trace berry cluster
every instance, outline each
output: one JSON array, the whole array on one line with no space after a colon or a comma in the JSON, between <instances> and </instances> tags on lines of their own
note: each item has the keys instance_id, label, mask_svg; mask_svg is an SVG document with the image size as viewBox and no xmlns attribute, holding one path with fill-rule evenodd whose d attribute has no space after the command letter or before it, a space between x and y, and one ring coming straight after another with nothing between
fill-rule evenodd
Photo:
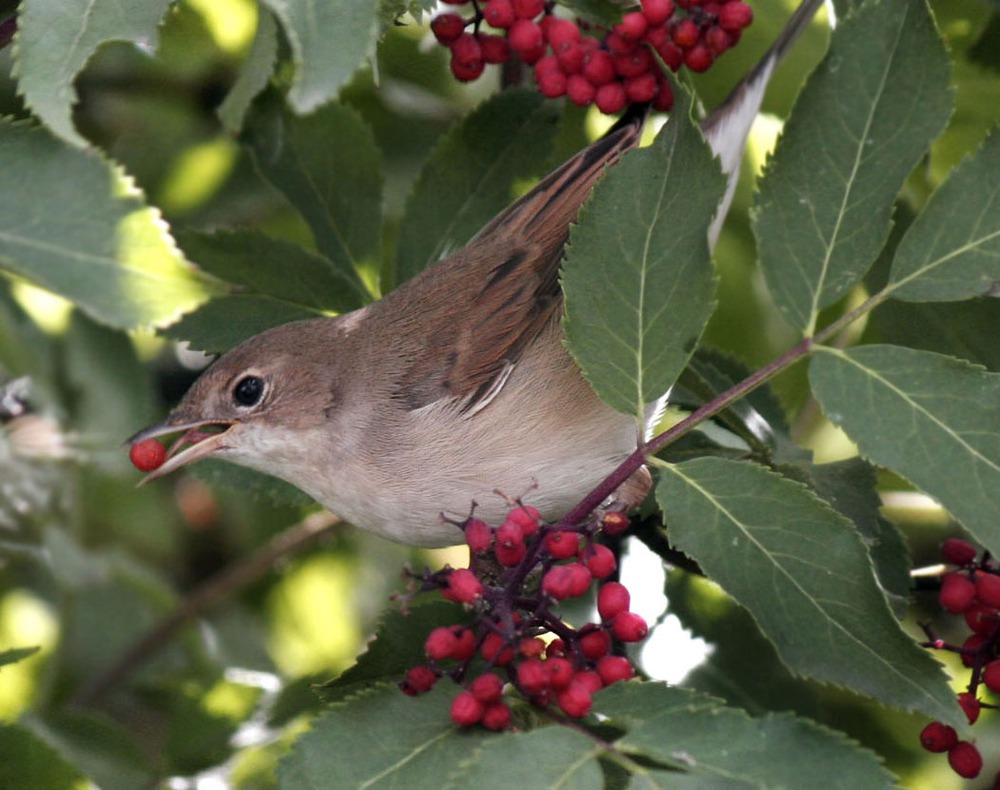
<instances>
[{"instance_id":1,"label":"berry cluster","mask_svg":"<svg viewBox=\"0 0 1000 790\"><path fill-rule=\"evenodd\" d=\"M431 21L431 30L440 43L451 50L451 71L459 81L475 81L483 72L486 64L502 64L516 55L523 63L534 67L534 77L541 94L553 99L564 95L579 106L596 105L603 113L619 113L629 103L651 103L656 109L669 110L674 96L657 59L675 72L683 66L698 73L707 70L718 56L739 42L742 30L752 22L752 9L741 0L675 0L684 13L676 12L674 0L642 0L640 9L629 12L611 30L554 16L554 3L543 0L488 0L483 4L473 0L473 15L467 18L456 12L441 13ZM452 5L465 5L468 0L445 0ZM483 22L497 33L483 32Z\"/></svg>"},{"instance_id":2,"label":"berry cluster","mask_svg":"<svg viewBox=\"0 0 1000 790\"><path fill-rule=\"evenodd\" d=\"M610 512L577 530L557 530L543 523L536 508L518 503L496 529L472 516L462 524L471 556L470 569L446 569L417 576L424 590L439 590L447 599L467 605L477 614L474 624L436 627L427 637L424 648L429 663L411 668L399 687L412 696L429 690L445 674L463 687L451 706L451 718L459 726L481 725L494 731L511 727L512 715L508 703L515 693L537 707L580 719L590 711L592 695L604 686L633 677L634 669L628 658L616 651L622 644L642 641L649 630L643 617L629 610L630 596L624 584L609 580L618 567L614 552L596 540L597 534L619 535L630 526L625 514ZM586 594L594 581L598 582L597 605L600 620L575 628L564 621L554 609L559 602Z\"/></svg>"},{"instance_id":3,"label":"berry cluster","mask_svg":"<svg viewBox=\"0 0 1000 790\"><path fill-rule=\"evenodd\" d=\"M965 692L958 694L958 701L971 725L977 721L983 708L998 707L980 700L978 695L981 685L993 693L1000 693L1000 565L986 553L980 558L976 547L963 540L953 538L945 541L941 548L942 559L955 568L944 573L938 598L940 605L949 613L963 615L971 634L959 645L949 643L935 635L928 625L923 626L929 640L922 645L928 648L951 651L959 654L963 664L971 669L970 681ZM926 726L920 736L922 747L931 752L947 752L949 764L956 773L965 778L976 778L982 769L983 759L974 743L960 740L954 728L935 720Z\"/></svg>"}]
</instances>

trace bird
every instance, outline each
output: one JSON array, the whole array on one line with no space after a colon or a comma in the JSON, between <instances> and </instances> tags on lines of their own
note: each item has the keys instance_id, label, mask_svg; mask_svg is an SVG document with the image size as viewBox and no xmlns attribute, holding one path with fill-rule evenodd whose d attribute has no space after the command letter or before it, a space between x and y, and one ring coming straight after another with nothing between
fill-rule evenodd
<instances>
[{"instance_id":1,"label":"bird","mask_svg":"<svg viewBox=\"0 0 1000 790\"><path fill-rule=\"evenodd\" d=\"M530 503L547 520L556 519L573 507L640 445L644 427L599 400L563 344L560 263L571 225L602 174L639 144L646 113L633 110L603 136L574 155L488 223L465 246L432 265L378 301L349 313L288 323L258 333L224 354L205 370L164 421L137 432L127 443L178 435L164 463L144 477L145 483L210 456L242 465L288 481L344 520L393 541L425 548L461 543L460 524L474 506L476 516L494 524L502 520L512 498L530 493ZM773 71L823 2L803 0L768 51L723 102L700 123L729 183L708 236L714 245L733 194L746 140ZM619 497L624 508L638 503L649 484L645 469Z\"/></svg>"}]
</instances>

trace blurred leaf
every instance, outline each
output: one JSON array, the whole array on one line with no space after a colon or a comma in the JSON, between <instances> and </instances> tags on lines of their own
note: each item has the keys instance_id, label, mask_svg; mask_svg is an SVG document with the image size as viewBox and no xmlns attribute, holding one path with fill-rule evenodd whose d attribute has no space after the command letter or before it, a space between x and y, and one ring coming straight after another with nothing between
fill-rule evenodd
<instances>
[{"instance_id":1,"label":"blurred leaf","mask_svg":"<svg viewBox=\"0 0 1000 790\"><path fill-rule=\"evenodd\" d=\"M215 299L189 314L162 332L166 337L189 342L192 348L210 353L218 353L229 349L252 336L272 327L293 321L320 317L323 313L261 295L229 296Z\"/></svg>"},{"instance_id":2,"label":"blurred leaf","mask_svg":"<svg viewBox=\"0 0 1000 790\"><path fill-rule=\"evenodd\" d=\"M656 495L669 523L671 544L697 561L704 571L749 611L792 671L863 693L895 707L923 712L947 722L960 722L957 707L940 667L899 628L874 577L868 553L853 526L805 487L755 465L705 457L661 469Z\"/></svg>"},{"instance_id":3,"label":"blurred leaf","mask_svg":"<svg viewBox=\"0 0 1000 790\"><path fill-rule=\"evenodd\" d=\"M256 498L264 498L277 505L307 506L315 504L314 500L306 494L289 483L261 472L215 459L207 459L194 465L191 469L193 475L211 486L220 486L249 494Z\"/></svg>"},{"instance_id":4,"label":"blurred leaf","mask_svg":"<svg viewBox=\"0 0 1000 790\"><path fill-rule=\"evenodd\" d=\"M18 86L27 104L55 135L79 147L88 143L74 128L70 115L78 97L73 84L77 75L102 44L113 41L133 42L149 53L155 51L159 24L170 4L168 0L140 0L123 4L115 0L29 0L23 3L19 14L15 69L19 78Z\"/></svg>"},{"instance_id":5,"label":"blurred leaf","mask_svg":"<svg viewBox=\"0 0 1000 790\"><path fill-rule=\"evenodd\" d=\"M277 18L292 49L295 71L288 99L298 115L305 115L335 98L343 86L366 59L374 55L378 26L376 11L378 3L373 1L341 0L319 3L308 0L263 0L263 4L271 10Z\"/></svg>"},{"instance_id":6,"label":"blurred leaf","mask_svg":"<svg viewBox=\"0 0 1000 790\"><path fill-rule=\"evenodd\" d=\"M0 724L0 787L9 788L77 788L83 790L87 785L81 771L54 748L24 727L18 725Z\"/></svg>"},{"instance_id":7,"label":"blurred leaf","mask_svg":"<svg viewBox=\"0 0 1000 790\"><path fill-rule=\"evenodd\" d=\"M77 150L28 125L0 121L0 172L19 188L5 190L0 198L0 267L73 301L97 322L124 329L164 325L206 300L217 288L188 264L178 252L156 210L145 206L133 183L97 154Z\"/></svg>"},{"instance_id":8,"label":"blurred leaf","mask_svg":"<svg viewBox=\"0 0 1000 790\"><path fill-rule=\"evenodd\" d=\"M995 9L991 14L988 22L973 46L968 50L968 57L973 63L1000 72L1000 11Z\"/></svg>"},{"instance_id":9,"label":"blurred leaf","mask_svg":"<svg viewBox=\"0 0 1000 790\"><path fill-rule=\"evenodd\" d=\"M263 8L259 8L257 30L250 50L237 78L216 112L226 130L232 134L238 133L254 98L265 88L274 70L278 47L278 30L274 17Z\"/></svg>"},{"instance_id":10,"label":"blurred leaf","mask_svg":"<svg viewBox=\"0 0 1000 790\"><path fill-rule=\"evenodd\" d=\"M32 647L8 649L0 652L0 667L17 663L37 653L41 648L37 646Z\"/></svg>"},{"instance_id":11,"label":"blurred leaf","mask_svg":"<svg viewBox=\"0 0 1000 790\"><path fill-rule=\"evenodd\" d=\"M562 280L566 301L565 330L568 349L599 396L616 410L642 418L645 406L665 393L687 363L712 312L715 280L708 247L707 230L718 208L726 182L703 137L688 118L689 106L685 91L678 91L678 102L671 117L651 147L630 152L599 181L571 231Z\"/></svg>"},{"instance_id":12,"label":"blurred leaf","mask_svg":"<svg viewBox=\"0 0 1000 790\"><path fill-rule=\"evenodd\" d=\"M396 246L396 285L404 282L438 260L460 248L503 208L511 202L517 180L536 175L546 161L557 127L558 113L556 108L534 91L512 90L495 95L451 129L438 145L425 165L408 199Z\"/></svg>"},{"instance_id":13,"label":"blurred leaf","mask_svg":"<svg viewBox=\"0 0 1000 790\"><path fill-rule=\"evenodd\" d=\"M616 748L661 762L701 778L701 786L714 786L714 781L735 782L744 787L778 787L871 788L896 786L891 775L886 771L877 757L841 734L787 714L772 714L756 719L739 710L717 706L715 699L660 683L620 683L599 692L594 705L614 723L626 725L628 732L614 743Z\"/></svg>"},{"instance_id":14,"label":"blurred leaf","mask_svg":"<svg viewBox=\"0 0 1000 790\"><path fill-rule=\"evenodd\" d=\"M957 301L987 294L1000 280L1000 185L996 176L1000 169L1000 132L990 135L979 150L960 165L934 193L924 209L916 218L899 244L892 267L888 288L894 298L904 301Z\"/></svg>"},{"instance_id":15,"label":"blurred leaf","mask_svg":"<svg viewBox=\"0 0 1000 790\"><path fill-rule=\"evenodd\" d=\"M995 341L1000 335L1000 298L983 298L960 303L911 303L889 300L880 305L870 316L869 325L877 339L882 342L930 351L949 356L955 356L980 364L993 371L1000 371L1000 345Z\"/></svg>"},{"instance_id":16,"label":"blurred leaf","mask_svg":"<svg viewBox=\"0 0 1000 790\"><path fill-rule=\"evenodd\" d=\"M948 58L924 0L870 0L836 27L828 54L806 85L763 176L753 215L761 263L767 283L784 318L811 335L820 310L841 298L872 265L888 234L894 200L904 180L936 136L943 130L951 111Z\"/></svg>"},{"instance_id":17,"label":"blurred leaf","mask_svg":"<svg viewBox=\"0 0 1000 790\"><path fill-rule=\"evenodd\" d=\"M811 361L810 380L819 401L830 420L844 429L867 458L896 472L936 499L994 554L1000 552L1000 524L995 516L1000 512L1000 375L952 358L900 347L875 345L840 351L825 349Z\"/></svg>"},{"instance_id":18,"label":"blurred leaf","mask_svg":"<svg viewBox=\"0 0 1000 790\"><path fill-rule=\"evenodd\" d=\"M463 762L461 787L494 788L563 788L602 790L605 786L601 767L597 759L601 752L591 737L566 727L550 726L526 732L518 732L488 739Z\"/></svg>"},{"instance_id":19,"label":"blurred leaf","mask_svg":"<svg viewBox=\"0 0 1000 790\"><path fill-rule=\"evenodd\" d=\"M330 260L339 277L353 285L358 300L369 301L370 295L358 275L360 267L376 265L380 254L382 176L380 158L369 127L353 109L336 103L327 104L307 117L294 116L275 93L269 91L256 100L248 115L244 138L263 177L280 191L301 214L312 231L318 251Z\"/></svg>"}]
</instances>

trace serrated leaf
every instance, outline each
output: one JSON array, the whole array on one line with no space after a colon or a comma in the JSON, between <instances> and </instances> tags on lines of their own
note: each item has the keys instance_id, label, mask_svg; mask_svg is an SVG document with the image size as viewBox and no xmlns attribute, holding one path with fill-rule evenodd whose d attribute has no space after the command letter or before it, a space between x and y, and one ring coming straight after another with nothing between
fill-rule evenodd
<instances>
[{"instance_id":1,"label":"serrated leaf","mask_svg":"<svg viewBox=\"0 0 1000 790\"><path fill-rule=\"evenodd\" d=\"M1000 374L987 372L977 366L937 354L893 346L874 345L839 352L824 348L810 363L810 379L816 395L830 420L844 429L867 458L898 473L935 498L994 554L1000 552L1000 409Z\"/></svg>"},{"instance_id":2,"label":"serrated leaf","mask_svg":"<svg viewBox=\"0 0 1000 790\"><path fill-rule=\"evenodd\" d=\"M594 739L567 727L553 726L487 739L470 757L463 762L460 779L451 785L456 790L473 787L478 789L495 788L499 790L522 787L587 789L600 790L605 787L602 769L596 758L603 753Z\"/></svg>"},{"instance_id":3,"label":"serrated leaf","mask_svg":"<svg viewBox=\"0 0 1000 790\"><path fill-rule=\"evenodd\" d=\"M460 778L462 761L488 738L497 736L482 731L460 730L450 721L449 708L456 689L449 683L442 682L429 693L416 697L407 697L394 685L384 685L368 690L336 704L314 721L312 729L296 741L289 755L278 766L279 785L285 790L327 787L334 776L338 787L411 787L416 776L424 787L447 787L452 780Z\"/></svg>"},{"instance_id":4,"label":"serrated leaf","mask_svg":"<svg viewBox=\"0 0 1000 790\"><path fill-rule=\"evenodd\" d=\"M85 781L80 770L32 732L19 725L0 725L0 787L9 788L73 788L85 786Z\"/></svg>"},{"instance_id":5,"label":"serrated leaf","mask_svg":"<svg viewBox=\"0 0 1000 790\"><path fill-rule=\"evenodd\" d=\"M425 164L407 202L396 245L396 283L402 283L465 243L512 200L515 181L537 174L547 159L557 127L558 115L557 108L534 91L511 90L493 96L448 132Z\"/></svg>"},{"instance_id":6,"label":"serrated leaf","mask_svg":"<svg viewBox=\"0 0 1000 790\"><path fill-rule=\"evenodd\" d=\"M159 23L170 4L168 0L144 0L122 3L117 0L28 0L22 4L18 17L16 64L19 91L25 98L27 104L55 135L79 147L88 143L74 128L70 114L78 96L72 82L101 45L113 41L133 42L148 52L155 51Z\"/></svg>"},{"instance_id":7,"label":"serrated leaf","mask_svg":"<svg viewBox=\"0 0 1000 790\"><path fill-rule=\"evenodd\" d=\"M374 53L378 30L377 1L340 0L318 3L308 0L263 0L263 4L276 15L292 49L295 71L288 99L298 114L308 114L321 105L334 99L356 70Z\"/></svg>"},{"instance_id":8,"label":"serrated leaf","mask_svg":"<svg viewBox=\"0 0 1000 790\"><path fill-rule=\"evenodd\" d=\"M17 663L37 653L41 649L37 645L32 647L8 649L0 652L0 667Z\"/></svg>"},{"instance_id":9,"label":"serrated leaf","mask_svg":"<svg viewBox=\"0 0 1000 790\"><path fill-rule=\"evenodd\" d=\"M360 298L367 301L370 297L358 274L361 268L377 268L380 254L382 174L379 154L370 129L353 109L334 103L328 104L307 117L294 116L274 92L267 92L255 102L247 118L244 138L263 177L279 190L301 214L311 229L319 252L329 259L341 277L352 283Z\"/></svg>"},{"instance_id":10,"label":"serrated leaf","mask_svg":"<svg viewBox=\"0 0 1000 790\"><path fill-rule=\"evenodd\" d=\"M980 149L958 166L945 183L938 188L908 230L898 246L892 267L888 288L894 298L904 301L957 301L987 294L1000 280L1000 178L1000 132L989 136Z\"/></svg>"},{"instance_id":11,"label":"serrated leaf","mask_svg":"<svg viewBox=\"0 0 1000 790\"><path fill-rule=\"evenodd\" d=\"M162 332L165 336L189 343L193 349L210 353L220 353L269 328L293 321L319 317L322 313L259 295L226 296L212 300L186 316Z\"/></svg>"},{"instance_id":12,"label":"serrated leaf","mask_svg":"<svg viewBox=\"0 0 1000 790\"><path fill-rule=\"evenodd\" d=\"M0 168L8 182L19 186L0 195L0 267L70 300L98 322L122 329L166 325L222 289L188 264L176 248L158 212L143 203L142 196L129 179L100 156L68 146L47 133L23 124L0 121Z\"/></svg>"},{"instance_id":13,"label":"serrated leaf","mask_svg":"<svg viewBox=\"0 0 1000 790\"><path fill-rule=\"evenodd\" d=\"M755 203L753 222L765 279L784 318L810 335L821 309L834 303L855 285L875 259L889 232L893 202L904 180L945 125L950 115L949 61L924 0L870 0L836 26L828 54L805 86L764 174Z\"/></svg>"},{"instance_id":14,"label":"serrated leaf","mask_svg":"<svg viewBox=\"0 0 1000 790\"><path fill-rule=\"evenodd\" d=\"M670 119L650 147L630 152L599 181L570 235L562 277L566 306L564 325L569 350L600 398L619 411L642 418L644 407L664 394L686 365L712 312L715 281L708 243L708 228L717 210L726 184L704 138L689 119L686 92L678 91L679 101Z\"/></svg>"},{"instance_id":15,"label":"serrated leaf","mask_svg":"<svg viewBox=\"0 0 1000 790\"><path fill-rule=\"evenodd\" d=\"M237 78L216 112L225 129L232 134L238 133L254 98L265 88L274 69L278 46L277 25L272 15L261 8L258 13L258 23L253 43Z\"/></svg>"},{"instance_id":16,"label":"serrated leaf","mask_svg":"<svg viewBox=\"0 0 1000 790\"><path fill-rule=\"evenodd\" d=\"M702 786L713 786L716 781L760 788L785 787L863 788L893 787L893 780L875 755L837 732L787 714L771 714L753 719L745 711L718 706L711 698L656 683L629 683L615 685L597 694L594 705L614 721L623 720L629 731L614 743L617 748L671 765L701 779Z\"/></svg>"},{"instance_id":17,"label":"serrated leaf","mask_svg":"<svg viewBox=\"0 0 1000 790\"><path fill-rule=\"evenodd\" d=\"M851 524L805 487L755 465L712 458L704 458L662 468L656 496L666 515L672 545L695 559L708 575L749 611L784 661L794 672L860 692L894 707L920 711L945 721L959 722L953 697L939 665L901 630L875 580L866 548Z\"/></svg>"},{"instance_id":18,"label":"serrated leaf","mask_svg":"<svg viewBox=\"0 0 1000 790\"><path fill-rule=\"evenodd\" d=\"M236 286L240 295L257 295L311 311L323 312L327 311L346 312L362 306L367 300L366 295L358 291L355 280L346 276L323 257L292 243L272 238L251 230L208 232L182 231L177 234L177 240L190 260L209 273Z\"/></svg>"}]
</instances>

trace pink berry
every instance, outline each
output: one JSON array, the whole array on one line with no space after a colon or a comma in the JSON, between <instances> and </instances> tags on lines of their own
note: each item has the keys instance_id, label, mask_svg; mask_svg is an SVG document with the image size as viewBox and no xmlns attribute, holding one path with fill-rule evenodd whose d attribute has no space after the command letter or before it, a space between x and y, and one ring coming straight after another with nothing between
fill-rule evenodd
<instances>
[{"instance_id":1,"label":"pink berry","mask_svg":"<svg viewBox=\"0 0 1000 790\"><path fill-rule=\"evenodd\" d=\"M640 11L634 11L624 15L622 22L613 28L614 32L626 40L630 39L638 41L645 35L649 26L649 23L644 13Z\"/></svg>"},{"instance_id":2,"label":"pink berry","mask_svg":"<svg viewBox=\"0 0 1000 790\"><path fill-rule=\"evenodd\" d=\"M503 638L498 633L490 633L485 638L480 648L480 652L484 660L498 666L505 666L510 663L514 656L514 650L504 642Z\"/></svg>"},{"instance_id":3,"label":"pink berry","mask_svg":"<svg viewBox=\"0 0 1000 790\"><path fill-rule=\"evenodd\" d=\"M719 24L723 29L738 31L750 25L753 19L753 12L750 6L738 0L731 0L721 7L718 13Z\"/></svg>"},{"instance_id":4,"label":"pink berry","mask_svg":"<svg viewBox=\"0 0 1000 790\"><path fill-rule=\"evenodd\" d=\"M639 47L639 43L636 39L626 38L615 32L612 32L605 37L604 45L610 53L616 56L631 53Z\"/></svg>"},{"instance_id":5,"label":"pink berry","mask_svg":"<svg viewBox=\"0 0 1000 790\"><path fill-rule=\"evenodd\" d=\"M579 642L580 651L584 657L592 660L596 660L608 654L611 648L611 637L607 631L592 625L589 629L586 627L580 631Z\"/></svg>"},{"instance_id":6,"label":"pink berry","mask_svg":"<svg viewBox=\"0 0 1000 790\"><path fill-rule=\"evenodd\" d=\"M647 21L650 26L657 26L661 25L665 22L673 15L674 7L672 0L642 0L641 7Z\"/></svg>"},{"instance_id":7,"label":"pink berry","mask_svg":"<svg viewBox=\"0 0 1000 790\"><path fill-rule=\"evenodd\" d=\"M598 87L595 96L595 104L602 113L611 114L619 112L624 109L627 99L624 87L621 83L615 81Z\"/></svg>"},{"instance_id":8,"label":"pink berry","mask_svg":"<svg viewBox=\"0 0 1000 790\"><path fill-rule=\"evenodd\" d=\"M456 13L444 13L434 18L430 24L431 30L437 40L442 44L447 46L456 41L463 32L466 24L466 20Z\"/></svg>"},{"instance_id":9,"label":"pink berry","mask_svg":"<svg viewBox=\"0 0 1000 790\"><path fill-rule=\"evenodd\" d=\"M589 712L592 702L592 692L582 685L574 681L557 695L556 699L559 706L566 715L572 718L581 718Z\"/></svg>"},{"instance_id":10,"label":"pink berry","mask_svg":"<svg viewBox=\"0 0 1000 790\"><path fill-rule=\"evenodd\" d=\"M634 670L629 660L625 656L607 655L598 660L596 666L596 670L602 681L605 686L618 682L630 679L634 674Z\"/></svg>"},{"instance_id":11,"label":"pink berry","mask_svg":"<svg viewBox=\"0 0 1000 790\"><path fill-rule=\"evenodd\" d=\"M448 575L447 586L442 592L447 599L457 602L470 604L482 597L484 587L481 582L471 570L463 568L454 570Z\"/></svg>"},{"instance_id":12,"label":"pink berry","mask_svg":"<svg viewBox=\"0 0 1000 790\"><path fill-rule=\"evenodd\" d=\"M598 611L603 621L609 621L623 611L627 611L630 603L630 593L624 585L618 582L608 582L601 587L598 593L597 601Z\"/></svg>"},{"instance_id":13,"label":"pink berry","mask_svg":"<svg viewBox=\"0 0 1000 790\"><path fill-rule=\"evenodd\" d=\"M458 725L464 727L472 726L480 721L484 712L484 706L469 691L463 691L458 694L452 702L450 714L453 722Z\"/></svg>"},{"instance_id":14,"label":"pink berry","mask_svg":"<svg viewBox=\"0 0 1000 790\"><path fill-rule=\"evenodd\" d=\"M153 438L148 438L133 444L130 449L129 456L132 463L139 471L149 472L161 467L166 458L166 449L160 442Z\"/></svg>"},{"instance_id":15,"label":"pink berry","mask_svg":"<svg viewBox=\"0 0 1000 790\"><path fill-rule=\"evenodd\" d=\"M571 684L581 685L592 694L600 690L603 686L603 682L597 672L590 670L584 670L576 673Z\"/></svg>"},{"instance_id":16,"label":"pink berry","mask_svg":"<svg viewBox=\"0 0 1000 790\"><path fill-rule=\"evenodd\" d=\"M567 84L566 95L573 103L579 106L587 106L592 103L596 93L596 89L592 83L581 75L575 74L570 76Z\"/></svg>"},{"instance_id":17,"label":"pink berry","mask_svg":"<svg viewBox=\"0 0 1000 790\"><path fill-rule=\"evenodd\" d=\"M538 659L527 659L519 664L517 668L517 677L518 683L524 693L530 696L542 691L548 687L549 675L544 662Z\"/></svg>"},{"instance_id":18,"label":"pink berry","mask_svg":"<svg viewBox=\"0 0 1000 790\"><path fill-rule=\"evenodd\" d=\"M435 672L429 666L421 665L412 668L408 670L404 679L399 685L402 691L409 696L415 696L429 691L434 685L438 678Z\"/></svg>"},{"instance_id":19,"label":"pink berry","mask_svg":"<svg viewBox=\"0 0 1000 790\"><path fill-rule=\"evenodd\" d=\"M585 49L577 42L566 41L561 43L554 47L555 55L559 63L562 70L567 74L576 74L581 71L585 60Z\"/></svg>"},{"instance_id":20,"label":"pink berry","mask_svg":"<svg viewBox=\"0 0 1000 790\"><path fill-rule=\"evenodd\" d=\"M505 29L509 28L516 18L512 5L510 0L489 0L483 8L483 14L486 21L490 26L499 29Z\"/></svg>"},{"instance_id":21,"label":"pink berry","mask_svg":"<svg viewBox=\"0 0 1000 790\"><path fill-rule=\"evenodd\" d=\"M964 778L976 778L982 770L983 761L978 749L972 743L965 741L960 741L948 750L948 761L953 770L960 776Z\"/></svg>"},{"instance_id":22,"label":"pink berry","mask_svg":"<svg viewBox=\"0 0 1000 790\"><path fill-rule=\"evenodd\" d=\"M501 701L496 701L486 706L481 719L481 724L488 729L495 731L500 731L505 730L510 727L512 717L511 712L507 705Z\"/></svg>"},{"instance_id":23,"label":"pink berry","mask_svg":"<svg viewBox=\"0 0 1000 790\"><path fill-rule=\"evenodd\" d=\"M946 539L940 549L942 558L949 563L961 566L967 565L973 562L976 558L978 554L976 547L964 540L953 538Z\"/></svg>"},{"instance_id":24,"label":"pink berry","mask_svg":"<svg viewBox=\"0 0 1000 790\"><path fill-rule=\"evenodd\" d=\"M469 689L475 698L484 704L488 704L501 698L504 683L502 679L491 671L475 678L472 682Z\"/></svg>"},{"instance_id":25,"label":"pink berry","mask_svg":"<svg viewBox=\"0 0 1000 790\"><path fill-rule=\"evenodd\" d=\"M612 632L616 639L628 643L641 641L648 635L648 626L643 618L636 613L625 611L616 615L612 622Z\"/></svg>"},{"instance_id":26,"label":"pink berry","mask_svg":"<svg viewBox=\"0 0 1000 790\"><path fill-rule=\"evenodd\" d=\"M491 544L493 536L492 531L487 523L479 519L471 518L465 525L464 529L466 542L473 553L482 553L488 551Z\"/></svg>"},{"instance_id":27,"label":"pink berry","mask_svg":"<svg viewBox=\"0 0 1000 790\"><path fill-rule=\"evenodd\" d=\"M921 746L927 751L936 753L948 751L958 742L957 734L953 727L934 720L926 726L920 733Z\"/></svg>"},{"instance_id":28,"label":"pink berry","mask_svg":"<svg viewBox=\"0 0 1000 790\"><path fill-rule=\"evenodd\" d=\"M458 644L458 638L451 627L438 627L431 631L426 640L424 648L426 656L433 660L443 660L451 657Z\"/></svg>"},{"instance_id":29,"label":"pink berry","mask_svg":"<svg viewBox=\"0 0 1000 790\"><path fill-rule=\"evenodd\" d=\"M540 51L544 52L544 43L541 28L535 23L529 19L519 18L511 26L508 33L508 41L511 47L522 59L526 60L525 55L531 56L536 52ZM536 62L541 56L533 58L532 63Z\"/></svg>"},{"instance_id":30,"label":"pink berry","mask_svg":"<svg viewBox=\"0 0 1000 790\"><path fill-rule=\"evenodd\" d=\"M546 593L556 600L562 600L573 596L574 583L573 573L567 564L550 568L543 577L541 587L542 591Z\"/></svg>"},{"instance_id":31,"label":"pink berry","mask_svg":"<svg viewBox=\"0 0 1000 790\"><path fill-rule=\"evenodd\" d=\"M545 0L512 0L512 6L516 16L523 19L533 19L540 15L544 10Z\"/></svg>"},{"instance_id":32,"label":"pink berry","mask_svg":"<svg viewBox=\"0 0 1000 790\"><path fill-rule=\"evenodd\" d=\"M521 528L523 537L527 538L535 534L538 530L542 521L540 512L534 507L521 505L511 510L507 515L507 520L517 523Z\"/></svg>"},{"instance_id":33,"label":"pink berry","mask_svg":"<svg viewBox=\"0 0 1000 790\"><path fill-rule=\"evenodd\" d=\"M604 579L610 576L617 568L617 561L613 552L608 547L594 542L581 551L580 558L585 564L592 576L597 579Z\"/></svg>"},{"instance_id":34,"label":"pink berry","mask_svg":"<svg viewBox=\"0 0 1000 790\"><path fill-rule=\"evenodd\" d=\"M464 661L470 658L474 655L476 647L476 637L473 631L467 628L460 628L455 630L456 642L451 654L451 658L460 661Z\"/></svg>"},{"instance_id":35,"label":"pink berry","mask_svg":"<svg viewBox=\"0 0 1000 790\"><path fill-rule=\"evenodd\" d=\"M545 548L552 557L556 559L566 559L576 556L579 550L580 537L579 533L562 530L548 533L545 537Z\"/></svg>"},{"instance_id":36,"label":"pink berry","mask_svg":"<svg viewBox=\"0 0 1000 790\"><path fill-rule=\"evenodd\" d=\"M939 601L942 607L953 614L961 613L971 605L976 595L976 589L974 584L967 576L957 573L951 573L944 577L939 595Z\"/></svg>"},{"instance_id":37,"label":"pink berry","mask_svg":"<svg viewBox=\"0 0 1000 790\"><path fill-rule=\"evenodd\" d=\"M567 43L578 43L581 39L581 34L578 26L572 21L555 17L548 17L544 27L544 35L546 40L554 51L560 44Z\"/></svg>"},{"instance_id":38,"label":"pink berry","mask_svg":"<svg viewBox=\"0 0 1000 790\"><path fill-rule=\"evenodd\" d=\"M965 639L961 647L961 659L964 666L971 667L975 664L977 655L980 650L987 640L987 637L981 634L975 633Z\"/></svg>"}]
</instances>

